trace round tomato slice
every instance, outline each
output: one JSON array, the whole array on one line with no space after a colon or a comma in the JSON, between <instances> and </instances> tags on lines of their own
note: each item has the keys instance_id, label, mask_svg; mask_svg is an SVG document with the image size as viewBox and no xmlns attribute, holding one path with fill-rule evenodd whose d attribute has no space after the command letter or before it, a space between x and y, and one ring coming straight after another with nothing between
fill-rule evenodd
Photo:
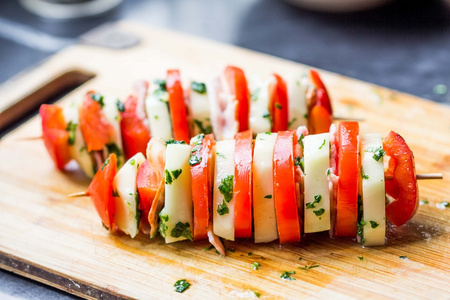
<instances>
[{"instance_id":1,"label":"round tomato slice","mask_svg":"<svg viewBox=\"0 0 450 300\"><path fill-rule=\"evenodd\" d=\"M104 105L103 96L90 90L86 95L80 110L80 126L86 145L88 152L102 150L105 146L114 136L114 129L102 112L102 108Z\"/></svg>"},{"instance_id":2,"label":"round tomato slice","mask_svg":"<svg viewBox=\"0 0 450 300\"><path fill-rule=\"evenodd\" d=\"M187 111L184 100L183 87L182 89L180 74L179 70L167 70L166 88L169 95L169 104L174 136L174 140L184 141L189 144L189 130L187 118Z\"/></svg>"},{"instance_id":3,"label":"round tomato slice","mask_svg":"<svg viewBox=\"0 0 450 300\"><path fill-rule=\"evenodd\" d=\"M236 118L239 122L239 132L247 130L249 127L249 111L250 107L249 100L249 92L246 78L243 70L237 67L233 66L227 66L225 69L224 75L230 89L230 93L234 95L238 102L238 108L240 108L236 110Z\"/></svg>"},{"instance_id":4,"label":"round tomato slice","mask_svg":"<svg viewBox=\"0 0 450 300\"><path fill-rule=\"evenodd\" d=\"M337 146L336 175L340 177L335 187L335 191L333 216L333 229L332 234L336 237L355 237L357 229L358 205L358 182L360 169L359 154L359 124L356 122L342 122L338 124L337 135Z\"/></svg>"},{"instance_id":5,"label":"round tomato slice","mask_svg":"<svg viewBox=\"0 0 450 300\"><path fill-rule=\"evenodd\" d=\"M125 155L127 159L131 157L140 152L145 154L146 152L147 145L151 137L149 127L145 125L144 120L140 116L137 111L138 99L135 95L130 95L126 100L124 104L124 112L121 112L122 119L120 124L124 148Z\"/></svg>"},{"instance_id":6,"label":"round tomato slice","mask_svg":"<svg viewBox=\"0 0 450 300\"><path fill-rule=\"evenodd\" d=\"M309 77L312 82L316 87L317 91L317 100L322 103L321 104L328 112L332 117L333 113L331 103L328 94L327 90L320 77L319 73L316 71L311 69L309 73Z\"/></svg>"},{"instance_id":7,"label":"round tomato slice","mask_svg":"<svg viewBox=\"0 0 450 300\"><path fill-rule=\"evenodd\" d=\"M210 219L211 201L211 180L210 173L212 169L212 164L211 160L212 154L212 148L214 144L214 138L212 134L205 135L201 134L194 138L192 144L194 147L192 151L190 160L192 181L192 198L193 202L194 218L193 222L194 226L194 240L200 240L208 238L208 231Z\"/></svg>"},{"instance_id":8,"label":"round tomato slice","mask_svg":"<svg viewBox=\"0 0 450 300\"><path fill-rule=\"evenodd\" d=\"M148 217L152 204L157 192L161 178L158 172L154 170L152 166L148 160L145 160L143 164L139 167L136 180L139 197L139 208L142 212L142 219L146 223L148 223Z\"/></svg>"},{"instance_id":9,"label":"round tomato slice","mask_svg":"<svg viewBox=\"0 0 450 300\"><path fill-rule=\"evenodd\" d=\"M235 169L234 186L233 190L235 203L235 238L250 238L252 234L252 184L253 186L252 177L253 149L252 130L246 130L246 131L235 134Z\"/></svg>"},{"instance_id":10,"label":"round tomato slice","mask_svg":"<svg viewBox=\"0 0 450 300\"><path fill-rule=\"evenodd\" d=\"M276 214L280 243L291 242L296 242L300 241L300 225L296 195L294 167L294 159L293 155L294 151L294 137L295 131L284 131L278 133L274 150L274 198Z\"/></svg>"},{"instance_id":11,"label":"round tomato slice","mask_svg":"<svg viewBox=\"0 0 450 300\"><path fill-rule=\"evenodd\" d=\"M54 105L49 105L43 104L40 108L39 113L42 119L42 136L47 150L58 169L63 170L65 166L71 159L69 145L69 133L66 129L66 125L62 108Z\"/></svg>"},{"instance_id":12,"label":"round tomato slice","mask_svg":"<svg viewBox=\"0 0 450 300\"><path fill-rule=\"evenodd\" d=\"M96 173L88 188L87 194L90 196L101 219L103 224L108 230L113 231L114 227L113 223L115 211L115 201L113 195L113 181L117 171L117 159L115 154L113 152L106 160Z\"/></svg>"},{"instance_id":13,"label":"round tomato slice","mask_svg":"<svg viewBox=\"0 0 450 300\"><path fill-rule=\"evenodd\" d=\"M271 107L272 115L273 125L272 132L284 131L288 129L288 103L286 82L277 74L272 74L276 79L277 84L276 85Z\"/></svg>"},{"instance_id":14,"label":"round tomato slice","mask_svg":"<svg viewBox=\"0 0 450 300\"><path fill-rule=\"evenodd\" d=\"M401 226L413 217L418 208L419 204L418 188L415 171L414 157L412 152L402 137L395 132L391 131L383 141L383 148L385 155L389 157L390 172L393 172L393 179L385 181L386 194L395 200L386 206L386 218L396 226ZM384 154L379 151L374 153L374 156Z\"/></svg>"}]
</instances>

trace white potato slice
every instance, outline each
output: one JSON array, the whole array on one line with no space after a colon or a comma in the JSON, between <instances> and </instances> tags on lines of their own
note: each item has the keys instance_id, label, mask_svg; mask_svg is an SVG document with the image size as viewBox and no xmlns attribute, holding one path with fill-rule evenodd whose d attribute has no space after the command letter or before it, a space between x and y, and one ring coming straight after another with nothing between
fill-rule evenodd
<instances>
[{"instance_id":1,"label":"white potato slice","mask_svg":"<svg viewBox=\"0 0 450 300\"><path fill-rule=\"evenodd\" d=\"M290 74L286 82L287 87L288 105L288 130L296 129L300 126L304 125L305 127L307 124L307 108L306 93L308 85L308 80L306 74L301 72Z\"/></svg>"},{"instance_id":2,"label":"white potato slice","mask_svg":"<svg viewBox=\"0 0 450 300\"><path fill-rule=\"evenodd\" d=\"M207 134L212 133L212 129L210 111L210 106L206 86L204 83L195 81L191 83L189 105L191 121L191 131L193 134L193 136L197 135L201 133Z\"/></svg>"},{"instance_id":3,"label":"white potato slice","mask_svg":"<svg viewBox=\"0 0 450 300\"><path fill-rule=\"evenodd\" d=\"M161 88L159 84L151 84L148 95L145 101L146 112L148 117L150 129L152 137L159 138L166 140L173 138L172 130L172 126L168 102L169 98L168 92Z\"/></svg>"},{"instance_id":4,"label":"white potato slice","mask_svg":"<svg viewBox=\"0 0 450 300\"><path fill-rule=\"evenodd\" d=\"M137 173L139 168L145 160L143 153L138 153L129 159L117 173L113 181L113 195L115 199L116 212L114 218L114 223L118 226L120 230L134 238L139 231L140 216L140 212L138 208L139 204L139 199L136 182Z\"/></svg>"},{"instance_id":5,"label":"white potato slice","mask_svg":"<svg viewBox=\"0 0 450 300\"><path fill-rule=\"evenodd\" d=\"M363 231L362 243L366 246L377 246L385 244L386 221L385 214L385 188L384 169L383 156L377 161L374 156L372 149L382 148L382 138L380 134L366 134L361 136L361 159L362 193L363 221L360 225Z\"/></svg>"},{"instance_id":6,"label":"white potato slice","mask_svg":"<svg viewBox=\"0 0 450 300\"><path fill-rule=\"evenodd\" d=\"M255 142L253 164L253 202L254 224L254 237L256 243L270 242L278 238L275 206L273 194L273 158L275 142L277 135L276 133L259 133L256 138Z\"/></svg>"},{"instance_id":7,"label":"white potato slice","mask_svg":"<svg viewBox=\"0 0 450 300\"><path fill-rule=\"evenodd\" d=\"M216 142L215 169L213 195L213 223L214 233L218 236L230 240L234 240L235 236L234 215L234 206L233 191L235 168L234 158L235 146L235 140L225 140Z\"/></svg>"},{"instance_id":8,"label":"white potato slice","mask_svg":"<svg viewBox=\"0 0 450 300\"><path fill-rule=\"evenodd\" d=\"M114 135L108 142L104 150L105 158L109 156L110 153L115 153L117 157L117 165L119 169L124 163L125 158L124 157L123 145L120 126L121 116L117 106L117 101L121 100L106 96L105 95L103 100L104 104L102 110L104 115L108 121L114 129Z\"/></svg>"},{"instance_id":9,"label":"white potato slice","mask_svg":"<svg viewBox=\"0 0 450 300\"><path fill-rule=\"evenodd\" d=\"M255 88L251 92L250 108L249 117L249 125L253 132L256 133L271 132L272 125L271 118L269 111L270 104L271 102L277 82L275 76L270 76L264 81L259 84L254 84Z\"/></svg>"},{"instance_id":10,"label":"white potato slice","mask_svg":"<svg viewBox=\"0 0 450 300\"><path fill-rule=\"evenodd\" d=\"M327 171L330 165L329 133L322 133L324 134L309 135L303 138L304 150L304 168L305 172L304 181L305 188L304 197L304 227L305 233L309 233L325 231L330 229L330 194L327 177Z\"/></svg>"},{"instance_id":11,"label":"white potato slice","mask_svg":"<svg viewBox=\"0 0 450 300\"><path fill-rule=\"evenodd\" d=\"M191 151L191 146L184 144L168 144L166 151L166 156L164 173L165 177L165 205L163 210L160 214L161 225L160 230L163 226L163 234L166 243L170 243L188 239L192 240L193 234L193 213L192 192L190 167L188 163Z\"/></svg>"}]
</instances>

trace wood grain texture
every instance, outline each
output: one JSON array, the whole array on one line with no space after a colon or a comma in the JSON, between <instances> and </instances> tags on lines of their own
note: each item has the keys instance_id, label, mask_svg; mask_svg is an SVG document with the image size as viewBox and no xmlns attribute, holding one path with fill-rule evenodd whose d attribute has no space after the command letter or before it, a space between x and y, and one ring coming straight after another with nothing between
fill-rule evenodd
<instances>
[{"instance_id":1,"label":"wood grain texture","mask_svg":"<svg viewBox=\"0 0 450 300\"><path fill-rule=\"evenodd\" d=\"M259 292L263 298L309 298L354 299L359 298L382 299L450 299L450 209L437 208L442 201L450 201L450 108L421 99L330 73L324 72L323 76L332 98L336 115L363 118L361 132L381 132L384 136L392 129L400 133L415 153L417 172L443 172L444 180L420 182L420 198L430 202L421 206L413 220L399 228L390 228L387 247L363 248L351 240L331 240L326 233L308 235L298 244L280 246L276 243L256 244L248 240L227 243L235 252L228 251L228 257L221 257L212 250L206 252L207 242L182 242L166 245L161 238L151 240L141 234L134 239L124 236L109 234L103 229L89 198L67 198L66 194L86 190L88 183L75 168L64 174L56 171L41 142L19 140L24 137L40 136L40 120L36 117L0 140L0 263L1 267L87 298L110 297L137 298L221 298L254 297L253 291ZM22 78L19 86L1 87L5 101L19 100L18 94L33 90L44 77L50 78L72 69L85 70L97 76L65 97L64 101L82 96L89 88L123 98L129 93L135 80L163 76L167 68L180 67L183 76L201 80L212 75L228 62L242 67L249 73L267 74L274 71L283 74L305 67L295 63L242 49L162 30L145 28L128 22L118 24L121 29L137 34L143 41L138 47L117 51L82 45L68 48ZM185 278L193 285L182 294L174 293L174 281ZM284 271L296 271L295 281L283 281L279 275ZM320 266L306 271L298 268L316 264ZM250 266L255 261L262 265L256 272Z\"/></svg>"}]
</instances>

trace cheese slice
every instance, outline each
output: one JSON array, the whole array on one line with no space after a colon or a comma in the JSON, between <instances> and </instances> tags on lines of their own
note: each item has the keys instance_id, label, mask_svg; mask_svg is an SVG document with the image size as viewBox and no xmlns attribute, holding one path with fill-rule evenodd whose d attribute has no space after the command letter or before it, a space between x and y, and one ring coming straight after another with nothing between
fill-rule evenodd
<instances>
[{"instance_id":1,"label":"cheese slice","mask_svg":"<svg viewBox=\"0 0 450 300\"><path fill-rule=\"evenodd\" d=\"M254 84L255 88L251 91L251 96L249 118L249 125L253 132L257 133L270 132L272 127L271 117L269 112L269 108L277 82L275 76L271 76L263 82L259 84Z\"/></svg>"},{"instance_id":2,"label":"cheese slice","mask_svg":"<svg viewBox=\"0 0 450 300\"><path fill-rule=\"evenodd\" d=\"M330 165L329 133L322 133L324 134L309 135L303 138L304 150L304 172L305 170L304 183L305 188L304 197L304 227L305 233L309 233L325 231L330 229L330 194L327 176L327 172Z\"/></svg>"},{"instance_id":3,"label":"cheese slice","mask_svg":"<svg viewBox=\"0 0 450 300\"><path fill-rule=\"evenodd\" d=\"M254 147L253 168L253 201L254 223L254 237L256 243L269 242L277 239L278 235L273 190L273 158L275 142L277 135L276 133L259 133L256 138Z\"/></svg>"},{"instance_id":4,"label":"cheese slice","mask_svg":"<svg viewBox=\"0 0 450 300\"><path fill-rule=\"evenodd\" d=\"M234 234L235 230L234 223L234 202L233 195L234 175L235 167L234 163L235 141L234 140L225 140L216 142L215 166L213 196L213 224L214 234L228 240L234 240Z\"/></svg>"},{"instance_id":5,"label":"cheese slice","mask_svg":"<svg viewBox=\"0 0 450 300\"><path fill-rule=\"evenodd\" d=\"M207 134L212 133L212 129L210 112L210 108L207 91L200 93L196 91L191 88L190 91L190 111L192 120L191 125L191 131L193 134L193 136L197 135L201 133Z\"/></svg>"},{"instance_id":6,"label":"cheese slice","mask_svg":"<svg viewBox=\"0 0 450 300\"><path fill-rule=\"evenodd\" d=\"M287 84L288 108L288 129L296 129L300 126L304 125L305 127L307 124L307 108L306 93L308 85L308 80L306 74L298 72L290 75L287 79L286 86Z\"/></svg>"},{"instance_id":7,"label":"cheese slice","mask_svg":"<svg viewBox=\"0 0 450 300\"><path fill-rule=\"evenodd\" d=\"M102 109L104 115L108 121L114 129L114 135L108 142L105 149L104 148L105 157L108 157L110 153L115 153L117 157L117 165L119 169L122 166L125 160L124 155L120 124L121 116L117 106L117 102L119 100L108 96L104 96L104 105Z\"/></svg>"},{"instance_id":8,"label":"cheese slice","mask_svg":"<svg viewBox=\"0 0 450 300\"><path fill-rule=\"evenodd\" d=\"M148 95L145 101L145 105L152 137L161 138L167 140L173 138L172 129L172 125L171 121L168 100L169 102L169 96L167 92L161 89L158 84L152 84L149 91Z\"/></svg>"},{"instance_id":9,"label":"cheese slice","mask_svg":"<svg viewBox=\"0 0 450 300\"><path fill-rule=\"evenodd\" d=\"M190 167L188 163L191 151L191 146L184 144L168 144L166 150L166 156L164 173L165 175L165 205L164 209L160 214L160 219L162 223L161 227L165 226L163 230L166 243L170 243L188 239L192 240L193 234L193 213L192 192Z\"/></svg>"},{"instance_id":10,"label":"cheese slice","mask_svg":"<svg viewBox=\"0 0 450 300\"><path fill-rule=\"evenodd\" d=\"M376 246L385 244L386 221L385 214L385 188L384 169L383 156L378 161L374 159L371 150L382 147L382 138L380 134L366 134L361 136L361 159L362 193L363 221L359 226L363 225L363 236L362 243L366 246Z\"/></svg>"},{"instance_id":11,"label":"cheese slice","mask_svg":"<svg viewBox=\"0 0 450 300\"><path fill-rule=\"evenodd\" d=\"M91 156L88 152L86 146L79 124L79 110L83 99L79 97L79 101L74 99L68 106L65 106L63 110L65 119L67 121L68 125L70 140L72 141L69 145L71 156L75 159L86 176L90 178L93 178L95 174L94 165Z\"/></svg>"},{"instance_id":12,"label":"cheese slice","mask_svg":"<svg viewBox=\"0 0 450 300\"><path fill-rule=\"evenodd\" d=\"M139 195L137 190L136 179L138 170L145 160L143 153L138 153L129 159L117 173L113 181L113 197L114 195L116 209L114 219L114 223L118 226L120 230L134 238L139 231L140 216L139 205Z\"/></svg>"}]
</instances>

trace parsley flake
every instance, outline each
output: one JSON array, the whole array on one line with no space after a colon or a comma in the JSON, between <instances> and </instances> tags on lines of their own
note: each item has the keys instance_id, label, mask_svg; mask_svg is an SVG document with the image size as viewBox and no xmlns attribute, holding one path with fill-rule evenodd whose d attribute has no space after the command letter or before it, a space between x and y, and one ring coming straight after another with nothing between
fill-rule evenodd
<instances>
[{"instance_id":1,"label":"parsley flake","mask_svg":"<svg viewBox=\"0 0 450 300\"><path fill-rule=\"evenodd\" d=\"M190 226L189 222L183 223L179 221L180 222L177 222L175 226L170 233L171 237L177 238L182 237L184 237L192 241L193 241L192 232L191 234Z\"/></svg>"},{"instance_id":2,"label":"parsley flake","mask_svg":"<svg viewBox=\"0 0 450 300\"><path fill-rule=\"evenodd\" d=\"M205 94L207 90L206 89L206 85L204 83L200 82L198 82L192 81L191 85L191 89L196 92L200 94Z\"/></svg>"},{"instance_id":3,"label":"parsley flake","mask_svg":"<svg viewBox=\"0 0 450 300\"><path fill-rule=\"evenodd\" d=\"M373 221L369 221L372 229L374 229L378 227L379 225L377 222Z\"/></svg>"},{"instance_id":4,"label":"parsley flake","mask_svg":"<svg viewBox=\"0 0 450 300\"><path fill-rule=\"evenodd\" d=\"M292 281L297 279L291 277L291 275L296 274L296 272L294 271L284 271L280 276L280 278L284 280L287 280Z\"/></svg>"},{"instance_id":5,"label":"parsley flake","mask_svg":"<svg viewBox=\"0 0 450 300\"><path fill-rule=\"evenodd\" d=\"M370 147L365 150L365 152L368 152L373 153L373 159L377 161L378 161L385 155L385 151L383 150L381 146L376 148L374 147Z\"/></svg>"},{"instance_id":6,"label":"parsley flake","mask_svg":"<svg viewBox=\"0 0 450 300\"><path fill-rule=\"evenodd\" d=\"M176 292L181 293L182 293L189 288L191 284L185 279L183 279L176 281L176 283L174 284L175 290Z\"/></svg>"},{"instance_id":7,"label":"parsley flake","mask_svg":"<svg viewBox=\"0 0 450 300\"><path fill-rule=\"evenodd\" d=\"M254 262L251 264L251 268L254 270L258 270L260 268L260 264L258 262Z\"/></svg>"}]
</instances>

